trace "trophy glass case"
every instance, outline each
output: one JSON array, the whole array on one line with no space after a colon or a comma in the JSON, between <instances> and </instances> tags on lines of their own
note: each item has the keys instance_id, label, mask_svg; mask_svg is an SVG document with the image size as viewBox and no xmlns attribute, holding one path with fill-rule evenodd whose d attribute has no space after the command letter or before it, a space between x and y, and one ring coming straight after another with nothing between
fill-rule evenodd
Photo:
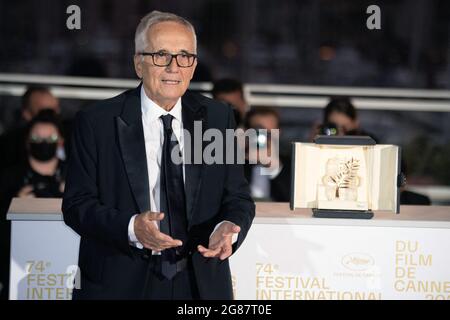
<instances>
[{"instance_id":1,"label":"trophy glass case","mask_svg":"<svg viewBox=\"0 0 450 320\"><path fill-rule=\"evenodd\" d=\"M292 210L296 208L311 208L315 217L350 218L358 218L369 219L373 217L373 211L378 210L399 212L400 148L394 145L376 144L372 138L365 136L317 136L314 143L293 143L292 189L290 206Z\"/></svg>"}]
</instances>

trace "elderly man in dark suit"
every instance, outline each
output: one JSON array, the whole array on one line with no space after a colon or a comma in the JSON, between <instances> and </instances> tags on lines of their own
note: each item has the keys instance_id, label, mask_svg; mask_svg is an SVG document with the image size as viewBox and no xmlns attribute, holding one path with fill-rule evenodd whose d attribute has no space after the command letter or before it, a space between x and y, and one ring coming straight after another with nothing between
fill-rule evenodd
<instances>
[{"instance_id":1,"label":"elderly man in dark suit","mask_svg":"<svg viewBox=\"0 0 450 320\"><path fill-rule=\"evenodd\" d=\"M134 59L135 69L142 83L138 88L127 91L114 98L100 102L77 114L73 135L73 147L70 159L62 208L65 222L81 236L79 262L82 283L73 293L73 299L232 299L232 287L228 258L242 243L252 223L255 209L241 165L234 163L221 164L190 161L195 155L186 139L190 136L196 138L194 133L197 123L204 130L212 128L222 133L235 127L233 112L230 107L187 90L197 64L195 30L188 21L173 14L154 11L143 18L137 28L135 37L136 51ZM174 161L173 154L178 154L183 161Z\"/></svg>"}]
</instances>

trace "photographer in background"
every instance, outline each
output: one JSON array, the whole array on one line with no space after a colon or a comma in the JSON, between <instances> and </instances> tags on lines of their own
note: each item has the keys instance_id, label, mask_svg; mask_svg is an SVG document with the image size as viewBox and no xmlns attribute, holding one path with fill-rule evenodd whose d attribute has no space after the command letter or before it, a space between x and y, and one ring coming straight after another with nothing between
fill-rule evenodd
<instances>
[{"instance_id":1,"label":"photographer in background","mask_svg":"<svg viewBox=\"0 0 450 320\"><path fill-rule=\"evenodd\" d=\"M0 158L0 170L4 169L9 167L26 161L27 153L24 142L26 138L28 124L41 110L50 109L59 115L60 111L60 104L58 98L53 95L48 87L42 86L31 86L27 88L21 100L21 118L19 122L15 124L12 128L5 132L0 137L0 151L2 155Z\"/></svg>"},{"instance_id":2,"label":"photographer in background","mask_svg":"<svg viewBox=\"0 0 450 320\"><path fill-rule=\"evenodd\" d=\"M55 112L50 109L45 109L38 113L30 122L27 128L26 137L25 148L27 152L27 161L22 164L20 163L5 169L1 175L0 191L1 189L2 203L6 198L19 197L61 197L63 193L64 181L64 162L57 157L57 149L64 146L63 131L60 120Z\"/></svg>"},{"instance_id":3,"label":"photographer in background","mask_svg":"<svg viewBox=\"0 0 450 320\"><path fill-rule=\"evenodd\" d=\"M291 165L289 157L276 156L272 151L271 140L271 130L275 129L279 129L279 114L274 108L266 107L254 107L246 114L245 125L245 129L256 129L258 133L256 139L256 144L258 148L257 155L249 155L249 150L246 151L247 163L249 158L257 158L259 163L255 164L246 163L244 167L245 176L250 185L251 194L255 201L265 201L286 202L290 201ZM268 166L263 164L268 159L260 159L266 154L271 157L271 162L270 166L274 168L271 172L267 172ZM258 152L266 148L268 152ZM264 172L263 168L267 169Z\"/></svg>"},{"instance_id":4,"label":"photographer in background","mask_svg":"<svg viewBox=\"0 0 450 320\"><path fill-rule=\"evenodd\" d=\"M337 135L341 136L348 135L354 135L369 136L377 142L377 138L373 134L369 133L361 128L356 109L348 97L335 97L330 99L324 110L322 123L317 125L313 128L310 140L312 141L316 135Z\"/></svg>"},{"instance_id":5,"label":"photographer in background","mask_svg":"<svg viewBox=\"0 0 450 320\"><path fill-rule=\"evenodd\" d=\"M1 239L0 256L0 287L2 287L0 294L1 299L7 299L7 293L9 273L9 259L10 225L6 218L6 214L13 197L35 197L46 198L55 197L57 198L62 197L64 189L65 163L57 157L57 151L58 147L63 147L64 143L62 126L58 117L54 110L46 109L39 112L29 123L27 127L25 148L27 152L27 161L4 169L0 176L0 235Z\"/></svg>"}]
</instances>

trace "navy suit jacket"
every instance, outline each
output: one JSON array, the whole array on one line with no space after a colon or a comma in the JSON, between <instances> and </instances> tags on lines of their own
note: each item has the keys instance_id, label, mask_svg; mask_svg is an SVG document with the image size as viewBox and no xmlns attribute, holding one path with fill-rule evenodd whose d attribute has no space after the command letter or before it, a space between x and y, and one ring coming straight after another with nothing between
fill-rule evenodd
<instances>
[{"instance_id":1,"label":"navy suit jacket","mask_svg":"<svg viewBox=\"0 0 450 320\"><path fill-rule=\"evenodd\" d=\"M149 261L142 258L142 251L129 245L128 238L128 225L132 215L150 210L148 174L141 113L140 86L110 99L99 102L77 113L72 138L72 149L68 164L67 176L62 208L65 223L81 236L78 266L81 272L81 288L73 291L73 299L144 299L145 282ZM217 258L205 258L195 249L198 244L208 246L209 237L217 223L227 219L241 227L237 242L233 246L233 252L240 246L250 227L255 214L255 206L249 192L248 184L244 177L242 164L207 164L185 164L185 188L189 238L192 255L192 263L201 299L232 299L231 275L228 260L222 261ZM193 135L195 121L202 121L203 129L216 128L222 131L235 126L233 111L229 106L198 94L187 91L182 98L182 110L183 126Z\"/></svg>"}]
</instances>

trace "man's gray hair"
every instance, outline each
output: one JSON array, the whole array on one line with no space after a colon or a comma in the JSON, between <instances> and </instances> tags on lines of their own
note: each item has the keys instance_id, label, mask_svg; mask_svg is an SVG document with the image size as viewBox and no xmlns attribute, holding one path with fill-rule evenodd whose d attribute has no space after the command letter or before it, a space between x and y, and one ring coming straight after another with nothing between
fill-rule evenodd
<instances>
[{"instance_id":1,"label":"man's gray hair","mask_svg":"<svg viewBox=\"0 0 450 320\"><path fill-rule=\"evenodd\" d=\"M171 13L163 12L158 11L154 10L142 18L136 30L135 37L135 54L143 51L147 48L148 44L147 37L147 31L153 26L159 23L168 21L175 22L185 26L192 31L194 38L195 44L195 48L197 47L197 43L195 30L193 26L190 22L183 18L177 15Z\"/></svg>"}]
</instances>

